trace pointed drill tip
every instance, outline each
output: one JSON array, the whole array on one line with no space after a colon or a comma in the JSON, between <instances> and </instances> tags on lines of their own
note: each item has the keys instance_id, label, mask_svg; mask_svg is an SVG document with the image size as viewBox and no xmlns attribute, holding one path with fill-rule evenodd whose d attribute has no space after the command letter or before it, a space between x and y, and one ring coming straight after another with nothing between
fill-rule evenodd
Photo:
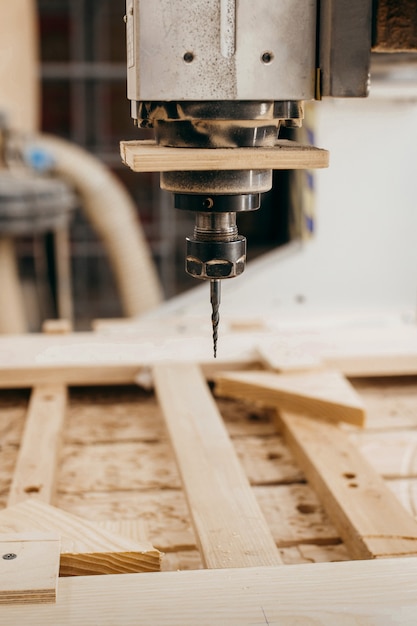
<instances>
[{"instance_id":1,"label":"pointed drill tip","mask_svg":"<svg viewBox=\"0 0 417 626\"><path fill-rule=\"evenodd\" d=\"M220 280L210 280L210 299L212 307L212 316L211 316L213 332L213 350L214 358L218 357L217 356L217 343L218 335L219 315L220 293Z\"/></svg>"}]
</instances>

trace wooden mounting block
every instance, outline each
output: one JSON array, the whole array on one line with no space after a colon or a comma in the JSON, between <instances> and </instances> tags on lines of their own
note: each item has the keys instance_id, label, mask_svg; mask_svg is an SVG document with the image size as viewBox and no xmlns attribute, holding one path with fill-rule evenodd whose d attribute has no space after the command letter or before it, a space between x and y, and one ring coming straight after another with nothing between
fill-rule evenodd
<instances>
[{"instance_id":1,"label":"wooden mounting block","mask_svg":"<svg viewBox=\"0 0 417 626\"><path fill-rule=\"evenodd\" d=\"M288 140L279 140L274 147L240 148L219 148L213 149L191 148L175 148L158 145L153 141L121 141L120 146L122 161L134 171L139 172L229 170L272 169L276 170L311 169L329 167L329 151L311 146L302 145Z\"/></svg>"}]
</instances>

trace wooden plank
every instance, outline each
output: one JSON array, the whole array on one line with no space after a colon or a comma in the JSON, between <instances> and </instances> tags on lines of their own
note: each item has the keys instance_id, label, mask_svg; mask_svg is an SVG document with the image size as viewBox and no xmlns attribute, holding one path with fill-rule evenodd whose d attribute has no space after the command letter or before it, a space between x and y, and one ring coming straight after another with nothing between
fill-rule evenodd
<instances>
[{"instance_id":1,"label":"wooden plank","mask_svg":"<svg viewBox=\"0 0 417 626\"><path fill-rule=\"evenodd\" d=\"M405 354L400 352L394 351L390 354L379 354L373 353L371 349L369 354L347 355L342 355L327 356L324 360L326 366L337 369L345 375L349 377L392 376L404 376L417 374L417 353Z\"/></svg>"},{"instance_id":2,"label":"wooden plank","mask_svg":"<svg viewBox=\"0 0 417 626\"><path fill-rule=\"evenodd\" d=\"M55 488L55 476L67 401L67 391L64 385L43 385L34 388L30 400L25 428L9 494L8 499L8 507L27 499L29 495L45 502L52 502Z\"/></svg>"},{"instance_id":3,"label":"wooden plank","mask_svg":"<svg viewBox=\"0 0 417 626\"><path fill-rule=\"evenodd\" d=\"M47 384L57 385L61 384L70 385L119 385L133 384L141 368L137 365L96 365L92 363L88 365L78 365L72 366L59 364L55 365L40 365L34 364L29 367L12 367L8 370L0 368L0 388L10 389L15 388L23 388Z\"/></svg>"},{"instance_id":4,"label":"wooden plank","mask_svg":"<svg viewBox=\"0 0 417 626\"><path fill-rule=\"evenodd\" d=\"M389 354L377 354L370 348L369 354L326 354L325 350L321 355L321 359L308 353L288 355L277 354L263 346L259 351L260 360L265 367L280 372L286 373L325 368L332 368L349 377L370 377L407 376L417 374L417 353L407 354L395 351Z\"/></svg>"},{"instance_id":5,"label":"wooden plank","mask_svg":"<svg viewBox=\"0 0 417 626\"><path fill-rule=\"evenodd\" d=\"M57 605L41 607L3 607L2 612L2 623L6 625L32 626L37 623L47 626L114 626L133 626L155 624L162 626L177 624L183 626L261 626L266 624L285 626L314 624L318 626L352 625L359 626L415 626L417 610L416 580L417 575L417 558L370 561L294 565L290 567L266 567L229 570L201 570L189 572L170 572L155 574L60 579Z\"/></svg>"},{"instance_id":6,"label":"wooden plank","mask_svg":"<svg viewBox=\"0 0 417 626\"><path fill-rule=\"evenodd\" d=\"M125 385L140 384L142 372L148 373L148 366L124 364L122 361L119 365L109 364L96 364L93 359L89 364L70 366L58 362L56 365L42 365L34 364L29 367L11 366L8 370L5 365L0 364L0 389L23 389L45 384L76 386L92 386ZM243 355L243 361L235 360L228 361L220 359L215 363L208 363L202 358L201 366L207 378L212 378L216 372L230 370L234 371L250 367L254 367L259 363L254 356L248 360ZM155 362L163 362L166 358L156 358ZM192 362L192 359L184 359L185 362ZM207 349L207 358L210 353ZM201 360L196 358L196 362Z\"/></svg>"},{"instance_id":7,"label":"wooden plank","mask_svg":"<svg viewBox=\"0 0 417 626\"><path fill-rule=\"evenodd\" d=\"M15 533L30 533L36 531L58 533L61 539L61 559L59 571L61 576L78 576L156 571L160 570L161 554L147 541L134 541L115 534L88 521L41 502L30 500L0 511L0 528L2 532Z\"/></svg>"},{"instance_id":8,"label":"wooden plank","mask_svg":"<svg viewBox=\"0 0 417 626\"><path fill-rule=\"evenodd\" d=\"M268 369L282 373L301 372L314 369L319 369L323 367L323 362L321 356L321 350L317 347L303 346L300 338L288 338L284 341L264 340L258 343L257 349L263 364Z\"/></svg>"},{"instance_id":9,"label":"wooden plank","mask_svg":"<svg viewBox=\"0 0 417 626\"><path fill-rule=\"evenodd\" d=\"M274 147L201 149L197 148L174 148L157 145L152 139L142 141L122 141L120 145L122 161L134 171L140 172L161 171L185 171L269 169L295 169L326 168L329 164L329 151L310 146L302 145L286 140L279 140Z\"/></svg>"},{"instance_id":10,"label":"wooden plank","mask_svg":"<svg viewBox=\"0 0 417 626\"><path fill-rule=\"evenodd\" d=\"M412 325L390 329L370 328L353 328L349 332L334 328L332 332L295 333L295 340L288 337L288 333L225 333L222 337L222 354L214 361L212 357L211 335L206 317L204 330L187 331L183 336L176 325L159 323L160 335L153 327L139 326L137 330L129 332L77 333L66 335L50 335L8 336L0 337L0 388L22 388L44 383L51 384L86 385L132 384L143 370L161 362L174 359L188 363L199 363L207 376L213 376L216 372L254 368L260 365L258 346L266 341L273 346L277 343L296 345L315 354L318 358L327 357L326 365L342 371L349 376L369 376L417 374L417 327Z\"/></svg>"},{"instance_id":11,"label":"wooden plank","mask_svg":"<svg viewBox=\"0 0 417 626\"><path fill-rule=\"evenodd\" d=\"M389 376L401 376L417 374L417 328L414 324L387 328L369 327L335 328L275 333L263 338L257 336L257 348L260 359L267 368L282 372L290 372L300 370L323 368L334 369L350 377Z\"/></svg>"},{"instance_id":12,"label":"wooden plank","mask_svg":"<svg viewBox=\"0 0 417 626\"><path fill-rule=\"evenodd\" d=\"M45 534L33 532L21 534L12 533L6 534L0 533L0 605L9 604L21 604L53 603L56 599L57 584L60 558L60 542L58 534L54 533ZM1 622L5 623L2 615Z\"/></svg>"},{"instance_id":13,"label":"wooden plank","mask_svg":"<svg viewBox=\"0 0 417 626\"><path fill-rule=\"evenodd\" d=\"M350 384L339 372L333 371L308 372L288 375L282 375L270 372L254 371L252 372L231 372L216 376L215 381L215 389L216 395L249 400L265 406L277 407L283 410L293 411L334 421L342 421L360 426L364 425L365 415L363 403L358 395Z\"/></svg>"},{"instance_id":14,"label":"wooden plank","mask_svg":"<svg viewBox=\"0 0 417 626\"><path fill-rule=\"evenodd\" d=\"M68 386L119 385L127 385L140 383L140 377L143 372L147 375L149 366L155 363L171 360L172 356L178 355L178 344L173 352L169 349L165 358L163 348L158 356L158 349L151 356L147 355L144 359L146 366L138 356L136 365L123 362L124 356L119 363L97 363L93 354L90 358L87 354L83 363L75 365L69 365L57 358L56 362L47 365L34 362L28 367L12 364L8 367L0 358L0 389L26 388L44 384L64 384ZM229 358L230 352L224 359L220 358L216 362L208 361L212 346L208 347L203 357L202 350L195 358L185 357L183 362L200 362L203 370L209 379L218 371L237 370L255 366L259 363L252 350L249 356L245 350L241 350L242 360L236 357L236 352ZM117 341L113 344L115 355L119 352ZM81 360L83 360L83 353L89 353L85 348L81 347ZM91 360L86 365L85 360Z\"/></svg>"},{"instance_id":15,"label":"wooden plank","mask_svg":"<svg viewBox=\"0 0 417 626\"><path fill-rule=\"evenodd\" d=\"M280 564L281 560L270 532L246 477L241 467L220 415L201 372L197 366L178 364L155 365L154 380L158 397L161 404L176 456L204 563L208 567L252 567L257 565Z\"/></svg>"},{"instance_id":16,"label":"wooden plank","mask_svg":"<svg viewBox=\"0 0 417 626\"><path fill-rule=\"evenodd\" d=\"M299 463L345 543L352 558L357 559L376 558L417 554L417 523L400 504L380 476L367 462L360 453L350 442L347 434L331 424L317 420L312 420L301 415L281 413L280 419L286 439Z\"/></svg>"}]
</instances>

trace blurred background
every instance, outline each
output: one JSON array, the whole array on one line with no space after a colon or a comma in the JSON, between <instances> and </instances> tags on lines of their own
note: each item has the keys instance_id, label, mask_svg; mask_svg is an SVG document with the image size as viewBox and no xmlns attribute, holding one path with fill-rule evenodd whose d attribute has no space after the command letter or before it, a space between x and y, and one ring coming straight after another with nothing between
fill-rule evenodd
<instances>
[{"instance_id":1,"label":"blurred background","mask_svg":"<svg viewBox=\"0 0 417 626\"><path fill-rule=\"evenodd\" d=\"M207 312L207 297L188 293L198 283L184 272L184 237L192 232L194 216L173 209L173 198L159 189L159 174L135 174L122 164L118 148L121 140L146 139L148 131L134 127L126 94L125 0L16 0L0 3L0 277L1 289L0 332L40 331L44 320L58 317L71 319L76 330L89 329L94 318L135 317L182 293L178 307L189 297L192 313ZM239 215L239 231L248 238L248 261L256 260L238 281L225 281L224 310L234 315L242 311L272 310L278 312L320 309L377 308L416 312L417 295L416 197L417 129L417 60L414 54L373 54L370 98L362 99L329 99L306 107L305 124L290 137L330 150L330 169L322 171L274 172L273 189L264 196L260 210Z\"/></svg>"},{"instance_id":2,"label":"blurred background","mask_svg":"<svg viewBox=\"0 0 417 626\"><path fill-rule=\"evenodd\" d=\"M41 130L68 140L84 148L109 167L126 187L134 202L161 282L164 297L169 298L195 285L195 281L184 273L184 237L192 231L194 218L186 213L172 210L172 197L159 189L159 174L136 174L122 164L119 153L119 141L147 137L146 131L133 127L126 95L125 28L123 20L125 0L37 0L40 40ZM124 314L107 255L102 242L78 206L70 226L71 267L74 317L76 329L89 328L93 318L118 317ZM288 210L277 210L277 203L285 205L289 174L275 173L276 182L257 215L245 214L240 223L240 231L250 238L249 255L253 258L289 239ZM35 283L34 246L33 237L22 237L16 243L20 273L25 284L26 300L34 300L30 293ZM53 302L48 305L45 289L53 288L53 276L43 275L49 284L42 287L44 294L40 318L55 317ZM35 242L38 257L43 254L42 246L46 246L45 254L51 256L51 242L43 236L45 242ZM40 322L34 315L30 322L31 329L36 329Z\"/></svg>"}]
</instances>

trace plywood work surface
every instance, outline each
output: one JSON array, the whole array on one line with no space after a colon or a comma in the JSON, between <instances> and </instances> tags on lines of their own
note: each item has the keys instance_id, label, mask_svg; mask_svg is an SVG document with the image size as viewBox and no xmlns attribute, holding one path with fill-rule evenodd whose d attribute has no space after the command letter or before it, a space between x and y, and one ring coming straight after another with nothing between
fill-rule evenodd
<instances>
[{"instance_id":1,"label":"plywood work surface","mask_svg":"<svg viewBox=\"0 0 417 626\"><path fill-rule=\"evenodd\" d=\"M55 506L91 521L107 523L111 521L126 526L139 519L146 528L147 538L155 547L170 555L181 554L181 567L187 567L186 554L190 555L189 566L194 568L197 543L190 514L161 410L153 394L137 387L71 388L63 434L63 443L58 466ZM320 546L320 550L312 552L312 560L334 559L335 546L341 545L339 533L331 522L280 433L276 432L273 420L274 411L249 402L215 399L234 448L284 560L305 562L306 545ZM417 426L417 378L394 379L352 380L353 385L366 407L367 423L365 430L346 425L349 438L379 474L383 475L409 511L417 513L417 475L413 463ZM6 506L23 432L29 397L27 392L1 390L0 395L0 442L3 462L0 471L0 504ZM170 557L174 568L175 559Z\"/></svg>"},{"instance_id":2,"label":"plywood work surface","mask_svg":"<svg viewBox=\"0 0 417 626\"><path fill-rule=\"evenodd\" d=\"M55 506L93 522L117 524L133 533L135 520L140 520L141 526L146 528L146 537L154 546L170 556L162 561L162 569L180 562L182 568L195 567L197 543L190 514L161 410L152 393L135 387L71 388L63 434L63 443L58 467ZM304 478L280 435L275 432L271 410L222 399L216 402L237 455L284 561L306 562L298 547L317 542L321 549L310 558L321 560L334 557L335 546L341 543L338 535ZM0 469L0 501L5 507L22 435L25 415L28 405L28 393L22 392L0 391L0 435L5 461Z\"/></svg>"}]
</instances>

